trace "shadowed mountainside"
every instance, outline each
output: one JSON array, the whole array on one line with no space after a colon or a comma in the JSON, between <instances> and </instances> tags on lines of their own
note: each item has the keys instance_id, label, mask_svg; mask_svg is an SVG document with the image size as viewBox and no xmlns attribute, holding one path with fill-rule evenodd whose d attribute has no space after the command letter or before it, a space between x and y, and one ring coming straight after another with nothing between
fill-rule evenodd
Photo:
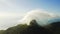
<instances>
[{"instance_id":1,"label":"shadowed mountainside","mask_svg":"<svg viewBox=\"0 0 60 34\"><path fill-rule=\"evenodd\" d=\"M51 24L49 25L51 26L47 25L48 26L50 27L48 28L44 28L47 26L43 27L39 26L36 21L37 20L32 20L30 23L30 25L24 24L20 24L16 26L12 27L9 28L2 33L3 34L60 34L60 22L54 22Z\"/></svg>"}]
</instances>

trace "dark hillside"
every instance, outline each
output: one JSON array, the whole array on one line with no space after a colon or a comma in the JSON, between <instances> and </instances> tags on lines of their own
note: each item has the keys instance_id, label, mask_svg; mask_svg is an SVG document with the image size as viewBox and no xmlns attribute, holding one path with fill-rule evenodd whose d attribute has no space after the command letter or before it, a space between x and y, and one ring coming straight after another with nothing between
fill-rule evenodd
<instances>
[{"instance_id":1,"label":"dark hillside","mask_svg":"<svg viewBox=\"0 0 60 34\"><path fill-rule=\"evenodd\" d=\"M12 27L11 27L4 31L5 32L0 31L1 32L3 33L0 34L60 34L60 22L53 22L51 25L50 23L51 27L47 28L39 26L36 21L37 20L32 20L30 23L30 25L24 24L20 24L16 26Z\"/></svg>"}]
</instances>

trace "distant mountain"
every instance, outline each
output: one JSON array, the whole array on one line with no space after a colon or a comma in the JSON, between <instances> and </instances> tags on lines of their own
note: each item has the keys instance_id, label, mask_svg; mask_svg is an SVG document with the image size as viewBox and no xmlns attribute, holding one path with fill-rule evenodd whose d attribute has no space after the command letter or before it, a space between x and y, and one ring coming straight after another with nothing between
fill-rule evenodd
<instances>
[{"instance_id":1,"label":"distant mountain","mask_svg":"<svg viewBox=\"0 0 60 34\"><path fill-rule=\"evenodd\" d=\"M53 22L59 22L60 20L60 18L51 18L48 22L52 23Z\"/></svg>"}]
</instances>

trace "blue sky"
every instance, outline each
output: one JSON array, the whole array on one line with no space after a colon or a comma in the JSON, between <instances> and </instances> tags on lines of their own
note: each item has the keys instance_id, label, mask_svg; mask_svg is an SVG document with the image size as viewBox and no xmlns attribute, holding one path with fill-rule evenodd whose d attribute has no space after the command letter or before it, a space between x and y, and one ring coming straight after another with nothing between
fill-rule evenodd
<instances>
[{"instance_id":1,"label":"blue sky","mask_svg":"<svg viewBox=\"0 0 60 34\"><path fill-rule=\"evenodd\" d=\"M18 1L17 2L18 8L17 9L21 8L24 9L22 8L30 10L33 9L38 9L38 8L50 11L57 12L58 11L59 13L60 9L59 11L60 7L60 0L28 0L22 1L24 0L20 1L22 0Z\"/></svg>"},{"instance_id":2,"label":"blue sky","mask_svg":"<svg viewBox=\"0 0 60 34\"><path fill-rule=\"evenodd\" d=\"M57 14L59 14L60 12L60 0L0 0L0 29L4 29L17 24L17 21L21 19L26 13L32 10L38 9L42 9L47 11L50 12ZM11 25L11 23L12 23L12 24Z\"/></svg>"}]
</instances>

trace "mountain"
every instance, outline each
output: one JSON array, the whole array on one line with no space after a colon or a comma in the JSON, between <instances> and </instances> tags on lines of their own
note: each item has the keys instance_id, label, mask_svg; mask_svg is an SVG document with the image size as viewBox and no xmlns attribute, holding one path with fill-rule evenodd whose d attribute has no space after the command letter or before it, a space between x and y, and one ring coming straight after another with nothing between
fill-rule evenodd
<instances>
[{"instance_id":1,"label":"mountain","mask_svg":"<svg viewBox=\"0 0 60 34\"><path fill-rule=\"evenodd\" d=\"M20 24L16 26L8 28L4 33L5 34L45 34L43 33L48 34L53 34L50 32L51 31L47 29L42 27L37 24L36 20L32 20L30 23L30 25L24 24Z\"/></svg>"},{"instance_id":2,"label":"mountain","mask_svg":"<svg viewBox=\"0 0 60 34\"><path fill-rule=\"evenodd\" d=\"M60 21L56 22L53 22L51 25L53 26L50 28L54 34L60 34Z\"/></svg>"},{"instance_id":3,"label":"mountain","mask_svg":"<svg viewBox=\"0 0 60 34\"><path fill-rule=\"evenodd\" d=\"M49 30L43 27L42 27L37 24L36 20L32 20L30 23L30 24L26 30L24 30L23 34L45 34L43 33L47 34L51 34L53 33Z\"/></svg>"},{"instance_id":4,"label":"mountain","mask_svg":"<svg viewBox=\"0 0 60 34\"><path fill-rule=\"evenodd\" d=\"M5 30L0 30L0 34L3 34Z\"/></svg>"},{"instance_id":5,"label":"mountain","mask_svg":"<svg viewBox=\"0 0 60 34\"><path fill-rule=\"evenodd\" d=\"M30 21L30 25L24 24L20 24L16 26L8 28L7 30L4 30L4 32L0 31L1 32L3 33L1 34L60 34L60 21L58 22L52 22L51 24L47 25L44 27L43 27L39 25L38 24L36 20L35 19ZM45 28L46 26L47 28ZM47 26L48 26L49 27L47 27Z\"/></svg>"}]
</instances>

